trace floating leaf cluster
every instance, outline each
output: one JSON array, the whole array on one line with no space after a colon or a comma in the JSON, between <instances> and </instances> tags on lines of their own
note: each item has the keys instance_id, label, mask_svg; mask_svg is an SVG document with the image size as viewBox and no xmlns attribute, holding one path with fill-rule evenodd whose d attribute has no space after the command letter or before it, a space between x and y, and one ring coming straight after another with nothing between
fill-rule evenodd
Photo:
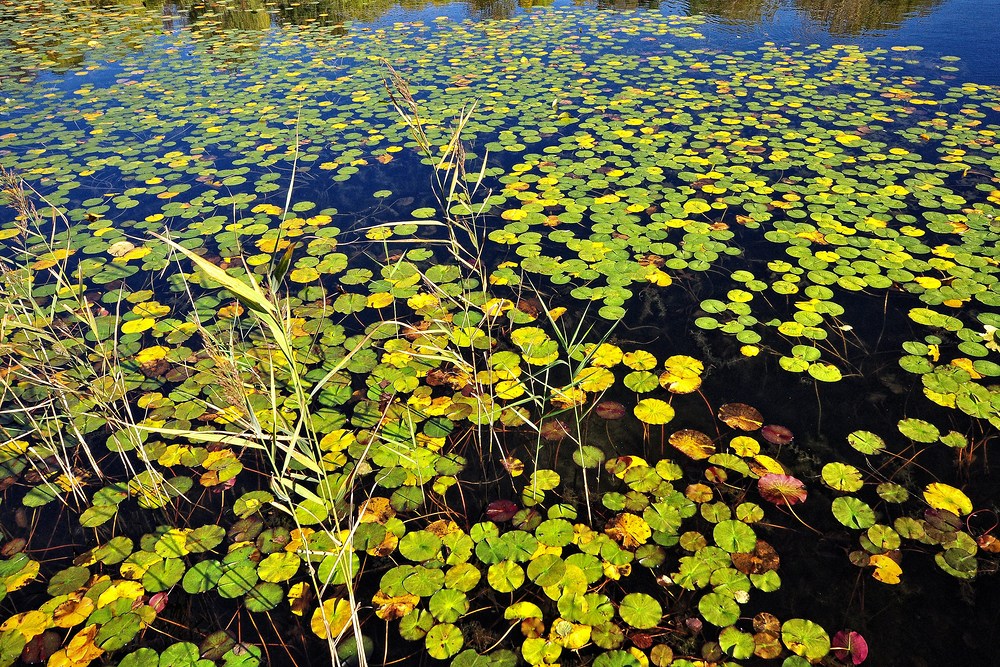
<instances>
[{"instance_id":1,"label":"floating leaf cluster","mask_svg":"<svg viewBox=\"0 0 1000 667\"><path fill-rule=\"evenodd\" d=\"M152 13L67 4L66 29L40 41L37 25L0 21L0 35L19 58L4 58L0 167L17 170L35 194L4 174L2 384L0 487L25 524L0 547L0 597L19 602L0 627L0 664L84 665L112 654L124 665L258 665L264 651L243 637L253 627L309 626L303 652L326 640L345 661L365 652L382 621L422 655L460 665L592 661L593 665L676 665L760 659L789 666L865 660L867 641L849 628L831 635L813 620L764 612L783 584L777 526L851 535L850 561L886 585L905 577L904 549L927 552L944 572L965 580L997 567L1000 542L975 517L988 512L985 498L914 469L915 446L952 452L966 470L1000 423L997 302L997 90L953 81L951 59L930 60L901 74L902 55L890 50L771 44L725 54L702 46L698 19L554 11L481 24L446 20L340 32L292 24L272 31L265 7L239 12L221 5L190 26L165 31ZM795 437L751 404L732 401L706 413L705 382L723 366L707 343L700 357L616 339L608 321L731 334L748 364L761 353L812 383L850 382L862 366L851 331L891 301L906 303L907 322L931 331L902 343L901 369L919 376L924 396L967 421L944 433L931 417L905 416L892 434L853 430L838 460L817 462L782 451ZM80 537L73 554L45 563L25 516L57 509L64 534ZM427 141L446 157L424 154L385 86L386 61L407 78ZM492 187L452 192L436 203L403 174L456 173ZM471 261L446 238L459 224L485 252ZM167 623L185 632L169 641L151 636ZM59 14L33 9L18 20L42 22Z\"/></svg>"}]
</instances>

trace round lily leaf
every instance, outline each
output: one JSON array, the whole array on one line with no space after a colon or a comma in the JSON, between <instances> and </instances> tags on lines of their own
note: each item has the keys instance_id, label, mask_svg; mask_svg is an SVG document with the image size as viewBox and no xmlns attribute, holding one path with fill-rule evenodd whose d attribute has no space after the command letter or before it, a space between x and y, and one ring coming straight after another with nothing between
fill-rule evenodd
<instances>
[{"instance_id":1,"label":"round lily leaf","mask_svg":"<svg viewBox=\"0 0 1000 667\"><path fill-rule=\"evenodd\" d=\"M468 598L465 593L453 589L443 588L434 594L429 601L429 610L435 619L443 623L454 623L469 610L470 604Z\"/></svg>"},{"instance_id":2,"label":"round lily leaf","mask_svg":"<svg viewBox=\"0 0 1000 667\"><path fill-rule=\"evenodd\" d=\"M426 530L420 530L407 533L400 539L398 548L401 554L408 559L419 563L433 558L440 552L442 545L441 539L436 535Z\"/></svg>"},{"instance_id":3,"label":"round lily leaf","mask_svg":"<svg viewBox=\"0 0 1000 667\"><path fill-rule=\"evenodd\" d=\"M831 488L839 491L848 492L854 492L860 490L863 485L863 478L860 470L851 465L838 462L832 462L827 464L822 468L821 475L825 484Z\"/></svg>"},{"instance_id":4,"label":"round lily leaf","mask_svg":"<svg viewBox=\"0 0 1000 667\"><path fill-rule=\"evenodd\" d=\"M729 403L721 406L718 412L718 418L732 428L747 431L754 431L763 427L763 418L760 412L755 408L746 404L740 403Z\"/></svg>"},{"instance_id":5,"label":"round lily leaf","mask_svg":"<svg viewBox=\"0 0 1000 667\"><path fill-rule=\"evenodd\" d=\"M712 592L706 594L699 600L698 609L704 619L716 626L723 627L731 625L738 620L740 613L739 605L731 596Z\"/></svg>"},{"instance_id":6,"label":"round lily leaf","mask_svg":"<svg viewBox=\"0 0 1000 667\"><path fill-rule=\"evenodd\" d=\"M876 434L869 431L860 430L852 432L848 436L848 443L856 450L864 454L871 455L881 452L885 447L885 443L883 439Z\"/></svg>"},{"instance_id":7,"label":"round lily leaf","mask_svg":"<svg viewBox=\"0 0 1000 667\"><path fill-rule=\"evenodd\" d=\"M829 636L822 627L810 620L795 618L784 622L781 627L782 640L786 647L794 653L811 661L818 661L829 653L831 645Z\"/></svg>"},{"instance_id":8,"label":"round lily leaf","mask_svg":"<svg viewBox=\"0 0 1000 667\"><path fill-rule=\"evenodd\" d=\"M720 633L719 638L719 643L723 650L727 654L736 659L747 659L753 657L756 647L756 643L752 634L743 632L732 626L724 628Z\"/></svg>"},{"instance_id":9,"label":"round lily leaf","mask_svg":"<svg viewBox=\"0 0 1000 667\"><path fill-rule=\"evenodd\" d=\"M284 598L284 592L281 586L275 583L264 581L260 581L245 594L244 603L248 611L258 613L267 612L276 607Z\"/></svg>"},{"instance_id":10,"label":"round lily leaf","mask_svg":"<svg viewBox=\"0 0 1000 667\"><path fill-rule=\"evenodd\" d=\"M757 544L756 534L751 527L739 520L727 519L717 523L713 530L713 538L716 544L728 553L743 552L751 552Z\"/></svg>"},{"instance_id":11,"label":"round lily leaf","mask_svg":"<svg viewBox=\"0 0 1000 667\"><path fill-rule=\"evenodd\" d=\"M84 567L72 566L55 573L49 581L47 588L47 594L54 596L65 595L73 592L85 584L90 577L90 570Z\"/></svg>"},{"instance_id":12,"label":"round lily leaf","mask_svg":"<svg viewBox=\"0 0 1000 667\"><path fill-rule=\"evenodd\" d=\"M900 432L906 437L917 442L926 443L932 443L937 441L940 437L940 433L936 426L925 420L914 418L906 418L899 421L897 425Z\"/></svg>"},{"instance_id":13,"label":"round lily leaf","mask_svg":"<svg viewBox=\"0 0 1000 667\"><path fill-rule=\"evenodd\" d=\"M633 628L640 629L649 629L657 626L662 618L663 614L662 607L656 599L644 593L630 593L623 598L619 607L619 613L623 621Z\"/></svg>"},{"instance_id":14,"label":"round lily leaf","mask_svg":"<svg viewBox=\"0 0 1000 667\"><path fill-rule=\"evenodd\" d=\"M258 575L262 581L274 583L287 581L295 575L299 568L301 560L296 553L283 551L279 551L271 554L264 558L258 565Z\"/></svg>"},{"instance_id":15,"label":"round lily leaf","mask_svg":"<svg viewBox=\"0 0 1000 667\"><path fill-rule=\"evenodd\" d=\"M949 511L959 516L963 516L972 512L973 506L971 499L962 491L950 485L935 482L927 485L923 493L925 500L932 508Z\"/></svg>"},{"instance_id":16,"label":"round lily leaf","mask_svg":"<svg viewBox=\"0 0 1000 667\"><path fill-rule=\"evenodd\" d=\"M558 555L551 553L543 553L529 562L527 570L528 577L538 585L544 587L554 585L560 583L566 573L567 567L564 560Z\"/></svg>"},{"instance_id":17,"label":"round lily leaf","mask_svg":"<svg viewBox=\"0 0 1000 667\"><path fill-rule=\"evenodd\" d=\"M141 648L123 657L119 663L119 667L159 667L160 654L149 648Z\"/></svg>"},{"instance_id":18,"label":"round lily leaf","mask_svg":"<svg viewBox=\"0 0 1000 667\"><path fill-rule=\"evenodd\" d=\"M666 424L673 419L675 413L670 404L658 399L649 398L640 400L634 409L634 414L643 424L658 425Z\"/></svg>"},{"instance_id":19,"label":"round lily leaf","mask_svg":"<svg viewBox=\"0 0 1000 667\"><path fill-rule=\"evenodd\" d=\"M816 362L809 365L807 371L813 378L822 382L836 382L842 379L841 371L833 364Z\"/></svg>"},{"instance_id":20,"label":"round lily leaf","mask_svg":"<svg viewBox=\"0 0 1000 667\"><path fill-rule=\"evenodd\" d=\"M256 564L252 563L236 563L225 567L217 583L218 594L224 598L235 598L245 594L259 581Z\"/></svg>"},{"instance_id":21,"label":"round lily leaf","mask_svg":"<svg viewBox=\"0 0 1000 667\"><path fill-rule=\"evenodd\" d=\"M460 651L464 643L464 638L460 629L455 625L448 623L442 623L432 627L425 637L425 646L429 655L433 658L443 660L450 658Z\"/></svg>"},{"instance_id":22,"label":"round lily leaf","mask_svg":"<svg viewBox=\"0 0 1000 667\"><path fill-rule=\"evenodd\" d=\"M849 528L864 530L872 526L877 521L874 512L869 505L859 499L852 496L843 496L834 499L831 510L834 516L840 523Z\"/></svg>"},{"instance_id":23,"label":"round lily leaf","mask_svg":"<svg viewBox=\"0 0 1000 667\"><path fill-rule=\"evenodd\" d=\"M222 566L217 560L206 560L195 564L185 573L182 582L183 589L190 594L204 593L214 587L218 582L224 571Z\"/></svg>"},{"instance_id":24,"label":"round lily leaf","mask_svg":"<svg viewBox=\"0 0 1000 667\"><path fill-rule=\"evenodd\" d=\"M211 661L200 659L200 653L197 645L189 642L179 642L172 645L163 650L159 657L159 667L209 667L212 665Z\"/></svg>"},{"instance_id":25,"label":"round lily leaf","mask_svg":"<svg viewBox=\"0 0 1000 667\"><path fill-rule=\"evenodd\" d=\"M186 568L184 561L179 558L166 558L154 563L147 568L142 578L142 582L145 589L150 592L159 592L167 590L179 582L184 575Z\"/></svg>"}]
</instances>

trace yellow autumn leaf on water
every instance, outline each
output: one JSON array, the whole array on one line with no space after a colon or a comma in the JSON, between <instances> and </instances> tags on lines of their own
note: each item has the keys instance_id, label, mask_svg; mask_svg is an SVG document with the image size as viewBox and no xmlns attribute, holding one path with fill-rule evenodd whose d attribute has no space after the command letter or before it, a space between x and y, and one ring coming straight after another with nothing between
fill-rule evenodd
<instances>
[{"instance_id":1,"label":"yellow autumn leaf on water","mask_svg":"<svg viewBox=\"0 0 1000 667\"><path fill-rule=\"evenodd\" d=\"M931 483L926 488L923 494L925 500L932 508L949 511L957 515L961 516L971 513L973 508L972 502L965 493L958 489L949 485L941 483Z\"/></svg>"},{"instance_id":2,"label":"yellow autumn leaf on water","mask_svg":"<svg viewBox=\"0 0 1000 667\"><path fill-rule=\"evenodd\" d=\"M114 602L119 599L128 599L135 600L141 598L145 592L143 585L137 581L117 581L100 594L97 600L97 607L102 608Z\"/></svg>"},{"instance_id":3,"label":"yellow autumn leaf on water","mask_svg":"<svg viewBox=\"0 0 1000 667\"><path fill-rule=\"evenodd\" d=\"M549 319L553 322L557 321L563 315L568 311L565 307L556 307L548 310L547 312Z\"/></svg>"},{"instance_id":4,"label":"yellow autumn leaf on water","mask_svg":"<svg viewBox=\"0 0 1000 667\"><path fill-rule=\"evenodd\" d=\"M633 412L642 424L658 425L662 425L667 423L673 419L675 412L672 406L668 403L659 399L651 398L647 398L639 401L633 409Z\"/></svg>"},{"instance_id":5,"label":"yellow autumn leaf on water","mask_svg":"<svg viewBox=\"0 0 1000 667\"><path fill-rule=\"evenodd\" d=\"M135 305L132 309L133 313L141 317L160 317L171 312L171 307L155 301L148 301Z\"/></svg>"},{"instance_id":6,"label":"yellow autumn leaf on water","mask_svg":"<svg viewBox=\"0 0 1000 667\"><path fill-rule=\"evenodd\" d=\"M320 275L318 271L313 267L304 267L294 269L289 275L289 279L293 282L302 284L312 282L318 279Z\"/></svg>"},{"instance_id":7,"label":"yellow autumn leaf on water","mask_svg":"<svg viewBox=\"0 0 1000 667\"><path fill-rule=\"evenodd\" d=\"M622 359L624 364L629 368L636 370L650 370L656 367L656 357L652 354L643 350L639 350L634 352L625 353Z\"/></svg>"},{"instance_id":8,"label":"yellow autumn leaf on water","mask_svg":"<svg viewBox=\"0 0 1000 667\"><path fill-rule=\"evenodd\" d=\"M700 214L711 210L711 207L705 200L697 199L690 199L684 203L683 208L685 212L695 214Z\"/></svg>"},{"instance_id":9,"label":"yellow autumn leaf on water","mask_svg":"<svg viewBox=\"0 0 1000 667\"><path fill-rule=\"evenodd\" d=\"M352 609L350 604L346 599L332 598L323 602L322 606L314 611L311 621L311 628L316 635L323 639L339 636L350 621L352 616Z\"/></svg>"},{"instance_id":10,"label":"yellow autumn leaf on water","mask_svg":"<svg viewBox=\"0 0 1000 667\"><path fill-rule=\"evenodd\" d=\"M627 549L634 549L645 543L651 536L652 532L646 521L636 514L625 512L619 514L609 523L605 529L606 534Z\"/></svg>"},{"instance_id":11,"label":"yellow autumn leaf on water","mask_svg":"<svg viewBox=\"0 0 1000 667\"><path fill-rule=\"evenodd\" d=\"M701 460L707 458L716 452L714 443L710 437L702 432L694 429L682 429L671 434L668 440L671 445L691 458L697 460Z\"/></svg>"},{"instance_id":12,"label":"yellow autumn leaf on water","mask_svg":"<svg viewBox=\"0 0 1000 667\"><path fill-rule=\"evenodd\" d=\"M233 451L228 449L220 449L208 453L206 457L202 462L202 466L207 469L219 469L229 465L237 460L237 458Z\"/></svg>"},{"instance_id":13,"label":"yellow autumn leaf on water","mask_svg":"<svg viewBox=\"0 0 1000 667\"><path fill-rule=\"evenodd\" d=\"M393 532L387 531L381 542L375 545L371 545L366 549L366 553L373 556L380 557L386 557L392 554L398 548L399 538Z\"/></svg>"},{"instance_id":14,"label":"yellow autumn leaf on water","mask_svg":"<svg viewBox=\"0 0 1000 667\"><path fill-rule=\"evenodd\" d=\"M508 456L501 460L501 463L507 472L513 477L518 477L524 473L524 462L517 458L512 456Z\"/></svg>"},{"instance_id":15,"label":"yellow autumn leaf on water","mask_svg":"<svg viewBox=\"0 0 1000 667\"><path fill-rule=\"evenodd\" d=\"M537 605L531 602L521 601L508 605L504 612L504 618L508 620L521 620L529 618L543 619L543 613Z\"/></svg>"},{"instance_id":16,"label":"yellow autumn leaf on water","mask_svg":"<svg viewBox=\"0 0 1000 667\"><path fill-rule=\"evenodd\" d=\"M288 543L285 547L285 552L296 552L304 550L308 548L308 543L310 538L316 531L310 527L294 528L290 533L290 539Z\"/></svg>"},{"instance_id":17,"label":"yellow autumn leaf on water","mask_svg":"<svg viewBox=\"0 0 1000 667\"><path fill-rule=\"evenodd\" d=\"M172 557L178 557L186 555L190 553L187 543L188 536L193 530L188 528L173 528L164 533L154 545L154 551L159 555L165 558Z\"/></svg>"},{"instance_id":18,"label":"yellow autumn leaf on water","mask_svg":"<svg viewBox=\"0 0 1000 667\"><path fill-rule=\"evenodd\" d=\"M6 632L10 630L17 630L25 639L25 641L29 641L36 636L41 634L51 626L52 620L46 613L36 610L20 613L13 616L6 620L0 627L0 631Z\"/></svg>"},{"instance_id":19,"label":"yellow autumn leaf on water","mask_svg":"<svg viewBox=\"0 0 1000 667\"><path fill-rule=\"evenodd\" d=\"M335 429L323 437L320 442L320 447L321 451L337 452L345 450L357 440L352 432L345 429Z\"/></svg>"},{"instance_id":20,"label":"yellow autumn leaf on water","mask_svg":"<svg viewBox=\"0 0 1000 667\"><path fill-rule=\"evenodd\" d=\"M524 384L515 379L510 380L505 380L501 381L496 384L495 393L496 397L505 400L514 400L525 394Z\"/></svg>"},{"instance_id":21,"label":"yellow autumn leaf on water","mask_svg":"<svg viewBox=\"0 0 1000 667\"><path fill-rule=\"evenodd\" d=\"M3 583L8 593L20 589L37 576L40 568L39 561L28 560L19 572L13 575L6 577Z\"/></svg>"},{"instance_id":22,"label":"yellow autumn leaf on water","mask_svg":"<svg viewBox=\"0 0 1000 667\"><path fill-rule=\"evenodd\" d=\"M309 584L305 582L298 582L290 586L287 596L289 603L291 612L298 616L302 616L311 597L311 589Z\"/></svg>"},{"instance_id":23,"label":"yellow autumn leaf on water","mask_svg":"<svg viewBox=\"0 0 1000 667\"><path fill-rule=\"evenodd\" d=\"M135 361L140 364L145 364L163 359L164 359L169 351L169 348L162 346L151 346L153 347L145 348L135 355Z\"/></svg>"},{"instance_id":24,"label":"yellow autumn leaf on water","mask_svg":"<svg viewBox=\"0 0 1000 667\"><path fill-rule=\"evenodd\" d=\"M151 328L155 325L155 319L148 317L144 317L124 322L121 328L121 332L124 334L130 334L143 332Z\"/></svg>"},{"instance_id":25,"label":"yellow autumn leaf on water","mask_svg":"<svg viewBox=\"0 0 1000 667\"><path fill-rule=\"evenodd\" d=\"M88 618L90 614L95 608L94 601L87 597L83 597L82 593L77 592L70 594L68 600L57 606L53 613L53 619L55 627L65 628L69 628L81 623Z\"/></svg>"},{"instance_id":26,"label":"yellow autumn leaf on water","mask_svg":"<svg viewBox=\"0 0 1000 667\"><path fill-rule=\"evenodd\" d=\"M610 580L617 581L624 577L628 577L631 573L631 563L627 563L622 565L615 565L608 562L604 562L602 568L605 576Z\"/></svg>"},{"instance_id":27,"label":"yellow autumn leaf on water","mask_svg":"<svg viewBox=\"0 0 1000 667\"><path fill-rule=\"evenodd\" d=\"M47 663L48 667L84 667L104 653L103 649L98 647L93 643L100 626L93 624L82 630L73 638L65 648L58 651L52 655Z\"/></svg>"},{"instance_id":28,"label":"yellow autumn leaf on water","mask_svg":"<svg viewBox=\"0 0 1000 667\"><path fill-rule=\"evenodd\" d=\"M974 368L972 360L967 358L957 358L950 361L951 365L960 368L969 374L970 378L974 380L985 377Z\"/></svg>"},{"instance_id":29,"label":"yellow autumn leaf on water","mask_svg":"<svg viewBox=\"0 0 1000 667\"><path fill-rule=\"evenodd\" d=\"M151 248L143 246L131 249L122 255L112 260L117 263L125 263L133 259L140 259L148 255L152 252Z\"/></svg>"},{"instance_id":30,"label":"yellow autumn leaf on water","mask_svg":"<svg viewBox=\"0 0 1000 667\"><path fill-rule=\"evenodd\" d=\"M581 648L589 642L591 635L592 626L573 623L561 618L557 618L552 625L550 635L550 640L555 643L572 650L577 650Z\"/></svg>"},{"instance_id":31,"label":"yellow autumn leaf on water","mask_svg":"<svg viewBox=\"0 0 1000 667\"><path fill-rule=\"evenodd\" d=\"M396 516L396 510L391 507L389 499L385 497L373 496L363 503L359 510L359 522L364 523L373 523L384 524L390 519Z\"/></svg>"},{"instance_id":32,"label":"yellow autumn leaf on water","mask_svg":"<svg viewBox=\"0 0 1000 667\"><path fill-rule=\"evenodd\" d=\"M871 565L876 566L872 576L877 580L887 584L899 584L902 568L890 557L884 554L871 556L869 561Z\"/></svg>"},{"instance_id":33,"label":"yellow autumn leaf on water","mask_svg":"<svg viewBox=\"0 0 1000 667\"><path fill-rule=\"evenodd\" d=\"M586 404L587 398L585 393L582 388L569 386L570 387L555 388L550 401L554 407L566 409L579 405Z\"/></svg>"},{"instance_id":34,"label":"yellow autumn leaf on water","mask_svg":"<svg viewBox=\"0 0 1000 667\"><path fill-rule=\"evenodd\" d=\"M622 350L618 346L607 343L602 343L591 349L587 349L587 353L591 355L590 363L594 366L609 368L617 365L623 360L624 356Z\"/></svg>"},{"instance_id":35,"label":"yellow autumn leaf on water","mask_svg":"<svg viewBox=\"0 0 1000 667\"><path fill-rule=\"evenodd\" d=\"M378 292L367 296L366 303L367 307L378 309L383 308L391 304L394 300L393 295L387 292Z\"/></svg>"},{"instance_id":36,"label":"yellow autumn leaf on water","mask_svg":"<svg viewBox=\"0 0 1000 667\"><path fill-rule=\"evenodd\" d=\"M914 277L914 281L922 287L929 290L933 290L941 287L942 283L940 280L934 277L926 276Z\"/></svg>"},{"instance_id":37,"label":"yellow autumn leaf on water","mask_svg":"<svg viewBox=\"0 0 1000 667\"><path fill-rule=\"evenodd\" d=\"M581 370L576 379L579 383L579 387L586 392L601 392L609 388L614 384L615 380L614 374L606 368L598 367L591 367Z\"/></svg>"},{"instance_id":38,"label":"yellow autumn leaf on water","mask_svg":"<svg viewBox=\"0 0 1000 667\"><path fill-rule=\"evenodd\" d=\"M735 436L730 442L730 446L735 454L741 457L752 457L760 454L760 445L756 440L748 436Z\"/></svg>"},{"instance_id":39,"label":"yellow autumn leaf on water","mask_svg":"<svg viewBox=\"0 0 1000 667\"><path fill-rule=\"evenodd\" d=\"M372 601L376 606L376 616L386 621L398 619L412 611L420 600L418 596L408 593L398 596L389 596L380 590L374 594Z\"/></svg>"},{"instance_id":40,"label":"yellow autumn leaf on water","mask_svg":"<svg viewBox=\"0 0 1000 667\"><path fill-rule=\"evenodd\" d=\"M608 472L620 479L624 479L625 475L630 469L638 467L648 467L649 465L647 461L641 457L635 456L621 456L606 462L605 467Z\"/></svg>"},{"instance_id":41,"label":"yellow autumn leaf on water","mask_svg":"<svg viewBox=\"0 0 1000 667\"><path fill-rule=\"evenodd\" d=\"M254 243L261 252L268 253L274 253L283 250L289 246L290 242L284 239L272 238L261 238Z\"/></svg>"},{"instance_id":42,"label":"yellow autumn leaf on water","mask_svg":"<svg viewBox=\"0 0 1000 667\"><path fill-rule=\"evenodd\" d=\"M757 454L748 463L752 471L757 475L770 474L787 474L786 469L775 458L762 454Z\"/></svg>"},{"instance_id":43,"label":"yellow autumn leaf on water","mask_svg":"<svg viewBox=\"0 0 1000 667\"><path fill-rule=\"evenodd\" d=\"M426 293L418 293L408 298L407 305L414 310L418 310L437 307L440 303L440 300L434 295ZM487 314L491 314L489 310Z\"/></svg>"},{"instance_id":44,"label":"yellow autumn leaf on water","mask_svg":"<svg viewBox=\"0 0 1000 667\"><path fill-rule=\"evenodd\" d=\"M843 133L845 134L839 134L834 137L837 142L845 145L860 141L861 141L861 137L856 135Z\"/></svg>"},{"instance_id":45,"label":"yellow autumn leaf on water","mask_svg":"<svg viewBox=\"0 0 1000 667\"><path fill-rule=\"evenodd\" d=\"M283 211L282 207L272 204L259 204L251 209L251 212L258 213L264 213L270 215L280 215Z\"/></svg>"},{"instance_id":46,"label":"yellow autumn leaf on water","mask_svg":"<svg viewBox=\"0 0 1000 667\"><path fill-rule=\"evenodd\" d=\"M373 240L384 240L392 236L393 230L388 227L374 227L367 230L365 234L366 238Z\"/></svg>"}]
</instances>

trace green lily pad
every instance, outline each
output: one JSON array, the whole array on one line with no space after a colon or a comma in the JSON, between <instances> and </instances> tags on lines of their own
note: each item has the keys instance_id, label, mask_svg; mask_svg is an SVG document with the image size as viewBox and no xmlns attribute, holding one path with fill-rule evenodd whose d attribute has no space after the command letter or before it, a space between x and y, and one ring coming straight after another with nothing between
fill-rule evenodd
<instances>
[{"instance_id":1,"label":"green lily pad","mask_svg":"<svg viewBox=\"0 0 1000 667\"><path fill-rule=\"evenodd\" d=\"M784 622L781 627L782 640L786 647L794 653L811 661L819 660L829 653L831 646L829 636L821 626L807 619L792 618Z\"/></svg>"},{"instance_id":2,"label":"green lily pad","mask_svg":"<svg viewBox=\"0 0 1000 667\"><path fill-rule=\"evenodd\" d=\"M640 629L649 629L658 625L663 615L663 610L655 598L643 593L631 593L624 596L619 606L619 613L623 621L633 628Z\"/></svg>"}]
</instances>

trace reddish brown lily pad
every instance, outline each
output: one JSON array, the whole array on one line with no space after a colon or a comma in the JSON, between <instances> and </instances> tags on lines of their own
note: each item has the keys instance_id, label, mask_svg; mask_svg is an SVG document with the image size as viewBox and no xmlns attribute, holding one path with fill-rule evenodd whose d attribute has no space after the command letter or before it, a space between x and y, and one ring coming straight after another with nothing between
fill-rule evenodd
<instances>
[{"instance_id":1,"label":"reddish brown lily pad","mask_svg":"<svg viewBox=\"0 0 1000 667\"><path fill-rule=\"evenodd\" d=\"M780 559L775 549L768 543L762 540L758 540L753 551L746 553L732 553L731 558L735 568L745 574L761 574L765 572L777 570L780 564Z\"/></svg>"},{"instance_id":2,"label":"reddish brown lily pad","mask_svg":"<svg viewBox=\"0 0 1000 667\"><path fill-rule=\"evenodd\" d=\"M541 427L539 433L544 440L551 441L560 441L569 435L568 426L563 420L553 419L544 423Z\"/></svg>"},{"instance_id":3,"label":"reddish brown lily pad","mask_svg":"<svg viewBox=\"0 0 1000 667\"><path fill-rule=\"evenodd\" d=\"M755 408L749 405L741 403L729 403L721 406L718 413L718 418L732 428L747 431L753 431L761 428L763 424L763 418L760 412Z\"/></svg>"},{"instance_id":4,"label":"reddish brown lily pad","mask_svg":"<svg viewBox=\"0 0 1000 667\"><path fill-rule=\"evenodd\" d=\"M495 523L503 523L511 520L517 512L519 508L514 502L506 499L502 499L490 502L486 509L486 514L487 518Z\"/></svg>"},{"instance_id":5,"label":"reddish brown lily pad","mask_svg":"<svg viewBox=\"0 0 1000 667\"><path fill-rule=\"evenodd\" d=\"M771 424L763 426L761 430L761 436L769 443L777 445L785 445L789 444L793 441L794 436L791 430L784 426Z\"/></svg>"},{"instance_id":6,"label":"reddish brown lily pad","mask_svg":"<svg viewBox=\"0 0 1000 667\"><path fill-rule=\"evenodd\" d=\"M623 418L626 413L626 409L621 403L614 401L602 401L595 406L595 411L598 416L607 420L615 420Z\"/></svg>"},{"instance_id":7,"label":"reddish brown lily pad","mask_svg":"<svg viewBox=\"0 0 1000 667\"><path fill-rule=\"evenodd\" d=\"M792 505L806 501L807 493L804 483L792 476L772 473L760 477L758 481L758 490L764 499L777 505Z\"/></svg>"},{"instance_id":8,"label":"reddish brown lily pad","mask_svg":"<svg viewBox=\"0 0 1000 667\"><path fill-rule=\"evenodd\" d=\"M868 655L868 646L866 641L862 635L854 631L841 630L835 634L832 640L832 651L836 658L842 662L849 662L854 665L858 665L865 661Z\"/></svg>"}]
</instances>

